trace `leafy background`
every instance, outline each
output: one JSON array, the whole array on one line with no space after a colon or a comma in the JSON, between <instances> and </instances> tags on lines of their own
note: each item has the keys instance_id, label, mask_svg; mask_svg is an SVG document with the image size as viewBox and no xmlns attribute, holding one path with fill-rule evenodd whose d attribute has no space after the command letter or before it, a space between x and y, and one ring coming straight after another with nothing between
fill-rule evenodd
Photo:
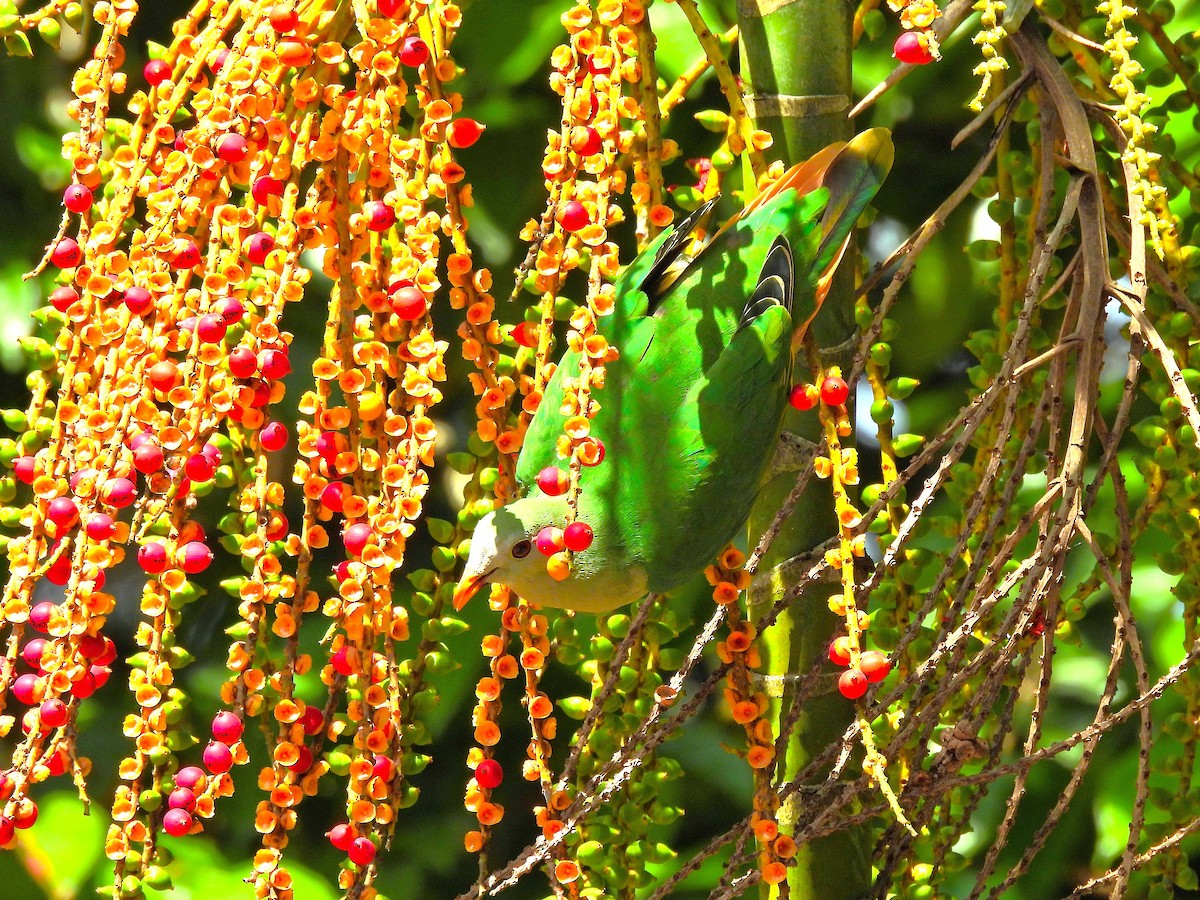
<instances>
[{"instance_id":1,"label":"leafy background","mask_svg":"<svg viewBox=\"0 0 1200 900\"><path fill-rule=\"evenodd\" d=\"M559 121L558 103L545 82L548 54L561 38L560 0L467 0L454 54L467 71L460 84L467 112L489 126L483 140L461 155L476 196L470 232L483 262L496 273L499 297L523 249L516 238L522 224L540 210L544 196L538 165L547 130ZM68 167L59 155L60 135L73 126L64 113L70 78L88 42L67 33L60 53L39 46L34 60L0 59L0 399L5 407L24 405L23 359L16 340L34 327L29 315L48 290L47 283L21 281L56 230ZM931 432L959 407L969 387L966 371L975 360L963 346L972 329L991 327L986 280L994 266L963 249L990 234L982 200L956 214L919 264L894 315L900 328L891 371L921 380L922 386L904 406L905 431ZM876 204L879 215L861 243L869 259L878 259L921 223L978 158L971 145L951 152L950 139L971 117L964 105L975 93L970 25L944 46L944 62L918 70L871 109L856 125L891 127L897 144L896 165ZM470 885L476 865L460 842L474 820L462 807L473 685L485 668L476 642L490 613L482 603L466 610L478 626L451 644L462 667L440 678L441 705L430 718L433 762L417 780L423 795L417 808L401 814L395 842L383 861L377 887L391 897L449 897ZM9 897L73 897L108 881L102 836L123 742L118 723L130 704L119 667L108 684L81 712L81 750L94 761L92 816L85 816L72 790L55 787L42 796L39 828L23 834L18 854L0 854L0 883ZM1135 722L1103 743L1078 798L1036 866L1009 895L1040 899L1068 892L1080 869L1105 865L1124 845L1136 763ZM715 704L663 749L683 766L684 778L669 783L661 802L683 805L687 814L660 837L688 856L749 808L750 780L746 765L720 747L740 738ZM258 842L251 825L259 794L254 764L238 770L239 789L199 836L171 840L177 898L245 896L250 890L241 881ZM192 721L204 724L213 714L225 656L223 625L233 621L233 603L216 591L186 617L180 640L198 660L180 674L180 684L193 699ZM1086 724L1107 658L1108 623L1084 617L1077 646L1060 646L1059 718L1047 724L1052 741ZM310 900L336 896L332 878L342 857L322 836L343 804L331 778L320 796L306 803L288 855L298 897ZM1147 556L1134 572L1135 609L1152 646L1152 678L1179 659L1184 637L1170 578ZM1015 856L1052 806L1075 760L1069 755L1035 770L1010 847ZM541 799L535 787L510 777L499 795L508 812L492 846L496 861L514 855L537 831L527 811ZM671 79L694 61L699 51L677 8L659 3L652 7L662 77ZM722 106L715 82L706 77L666 126L688 158L710 153L715 141L689 115L699 109ZM145 4L127 44L131 82L139 77L146 40L162 39L188 3L160 0ZM463 371L450 371L440 429L450 450L466 440L473 403ZM294 308L286 324L296 335L288 397L298 397L319 339L320 319ZM863 94L891 71L891 30L865 38L856 55L855 89ZM973 831L955 848L964 862L987 846L1012 782L1001 778L976 813ZM109 630L130 655L139 573L126 569L110 578L115 595L129 599ZM517 773L525 748L523 716L515 697L507 705L499 757L507 771ZM1194 154L1200 139L1200 116L1176 115L1168 127L1180 155ZM1200 28L1198 4L1181 0L1169 30L1173 36ZM555 698L585 692L573 674L562 668L549 674L546 687ZM449 518L459 498L452 473L441 484L430 514ZM715 859L688 880L679 896L703 896L719 874ZM702 3L709 24L722 28L733 22L733 2ZM666 169L667 183L693 181L681 159ZM536 883L528 880L509 893L515 898L539 895ZM700 614L708 600L686 594L679 601ZM1141 475L1129 467L1125 474L1134 496L1141 488ZM863 444L866 481L872 465L869 440ZM414 541L409 552L424 557L430 547ZM318 276L311 287L316 303L323 286ZM1155 51L1141 48L1150 69ZM1184 847L1200 854L1200 840Z\"/></svg>"}]
</instances>

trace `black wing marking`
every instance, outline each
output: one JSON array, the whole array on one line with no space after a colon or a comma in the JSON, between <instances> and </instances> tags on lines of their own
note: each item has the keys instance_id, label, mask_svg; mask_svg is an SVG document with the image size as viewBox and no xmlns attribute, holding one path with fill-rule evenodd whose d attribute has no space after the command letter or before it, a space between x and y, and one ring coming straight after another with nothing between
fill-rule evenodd
<instances>
[{"instance_id":1,"label":"black wing marking","mask_svg":"<svg viewBox=\"0 0 1200 900\"><path fill-rule=\"evenodd\" d=\"M708 216L719 200L719 196L706 202L680 222L659 248L652 265L638 286L650 300L651 310L658 304L654 303L666 292L698 252L687 257L683 257L683 252L691 241L700 222Z\"/></svg>"},{"instance_id":2,"label":"black wing marking","mask_svg":"<svg viewBox=\"0 0 1200 900\"><path fill-rule=\"evenodd\" d=\"M794 265L790 245L785 237L781 236L776 239L768 253L759 277L757 286L745 305L739 320L738 331L743 329L772 305L782 305L790 314L792 310L794 283Z\"/></svg>"}]
</instances>

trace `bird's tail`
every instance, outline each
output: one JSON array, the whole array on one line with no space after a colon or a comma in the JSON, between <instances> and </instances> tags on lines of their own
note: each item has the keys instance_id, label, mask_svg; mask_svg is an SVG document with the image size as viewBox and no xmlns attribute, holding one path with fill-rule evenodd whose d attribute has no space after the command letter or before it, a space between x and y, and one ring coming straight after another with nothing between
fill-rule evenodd
<instances>
[{"instance_id":1,"label":"bird's tail","mask_svg":"<svg viewBox=\"0 0 1200 900\"><path fill-rule=\"evenodd\" d=\"M788 172L782 179L804 194L822 186L829 190L829 198L822 218L820 243L809 276L814 282L814 304L811 314L803 321L796 324L793 335L793 346L798 345L829 290L838 266L849 244L854 224L873 198L889 172L894 158L894 146L889 132L882 128L873 128L861 133L848 142L827 147Z\"/></svg>"}]
</instances>

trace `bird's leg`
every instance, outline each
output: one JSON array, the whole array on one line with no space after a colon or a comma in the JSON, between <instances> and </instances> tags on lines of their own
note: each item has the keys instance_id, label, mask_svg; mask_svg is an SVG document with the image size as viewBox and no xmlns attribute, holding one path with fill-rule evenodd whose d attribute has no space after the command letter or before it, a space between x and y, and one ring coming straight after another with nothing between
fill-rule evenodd
<instances>
[{"instance_id":1,"label":"bird's leg","mask_svg":"<svg viewBox=\"0 0 1200 900\"><path fill-rule=\"evenodd\" d=\"M767 481L782 473L798 471L806 468L811 465L812 461L818 450L818 445L798 435L788 432L782 432L776 450L768 470Z\"/></svg>"}]
</instances>

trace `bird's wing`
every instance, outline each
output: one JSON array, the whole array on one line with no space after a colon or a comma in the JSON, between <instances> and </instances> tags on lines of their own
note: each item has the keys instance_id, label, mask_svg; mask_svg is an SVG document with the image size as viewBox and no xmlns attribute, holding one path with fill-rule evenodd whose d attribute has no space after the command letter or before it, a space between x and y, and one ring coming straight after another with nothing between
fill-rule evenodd
<instances>
[{"instance_id":1,"label":"bird's wing","mask_svg":"<svg viewBox=\"0 0 1200 900\"><path fill-rule=\"evenodd\" d=\"M616 301L613 314L601 322L601 332L621 352L622 358L640 359L653 338L655 322L645 317L657 310L663 297L704 247L698 237L719 198L713 198L685 218L672 230L664 232L648 245L621 273L614 286ZM555 447L565 419L559 411L563 401L563 380L579 372L579 353L568 350L561 359L555 373L547 384L540 407L527 428L515 475L524 492L531 486L538 472L547 466L562 464ZM604 419L621 408L620 378L611 380L597 399L602 408L602 420L593 423L593 431L605 441L606 452L619 451L620 428L604 428Z\"/></svg>"},{"instance_id":2,"label":"bird's wing","mask_svg":"<svg viewBox=\"0 0 1200 900\"><path fill-rule=\"evenodd\" d=\"M702 365L705 354L696 352L707 339L702 332L713 324L706 316L692 316L690 332L666 318L642 361L626 399L626 435L627 448L636 462L617 483L625 529L634 532L653 590L670 590L709 562L745 521L775 446L790 380L792 258L785 239L777 238L760 270L760 277L710 364Z\"/></svg>"}]
</instances>

